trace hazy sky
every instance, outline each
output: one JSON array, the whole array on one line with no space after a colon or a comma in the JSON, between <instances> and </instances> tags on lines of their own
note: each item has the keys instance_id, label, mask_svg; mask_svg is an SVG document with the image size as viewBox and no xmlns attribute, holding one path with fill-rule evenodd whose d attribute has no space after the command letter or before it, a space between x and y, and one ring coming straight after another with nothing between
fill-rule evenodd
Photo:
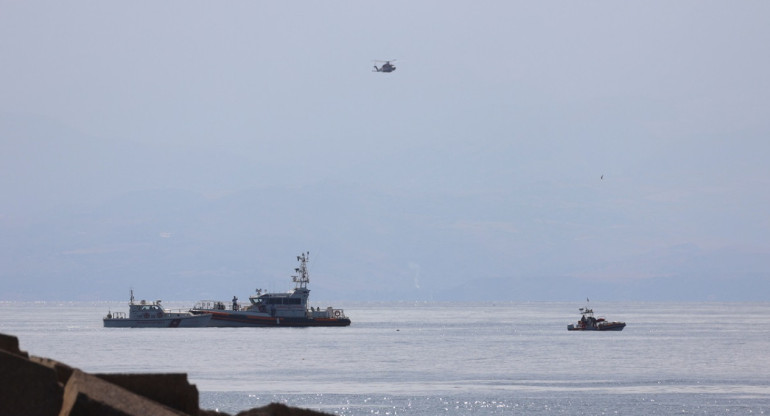
<instances>
[{"instance_id":1,"label":"hazy sky","mask_svg":"<svg viewBox=\"0 0 770 416\"><path fill-rule=\"evenodd\" d=\"M32 221L62 206L97 203L133 191L180 188L213 198L248 189L349 185L380 192L422 223L465 233L437 259L406 255L390 260L404 275L418 273L428 280L433 262L444 262L461 253L484 252L480 261L499 269L517 268L516 276L549 274L628 281L677 274L633 259L686 246L708 253L740 252L721 266L728 271L744 267L747 274L769 284L770 226L770 53L770 3L763 1L542 2L538 1L239 1L217 2L183 1L0 1L0 194L0 222L6 227ZM396 59L397 71L387 74L371 72L374 59ZM324 223L333 206L318 211L317 223ZM416 194L432 203L426 208L412 203ZM120 164L123 153L145 163ZM467 205L440 205L447 198ZM286 259L309 247L297 247Z\"/></svg>"}]
</instances>

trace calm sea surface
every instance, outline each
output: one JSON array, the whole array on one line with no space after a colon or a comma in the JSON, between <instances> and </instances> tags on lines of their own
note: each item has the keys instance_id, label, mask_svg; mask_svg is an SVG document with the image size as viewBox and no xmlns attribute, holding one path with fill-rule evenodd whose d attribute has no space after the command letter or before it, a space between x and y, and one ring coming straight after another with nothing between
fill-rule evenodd
<instances>
[{"instance_id":1,"label":"calm sea surface","mask_svg":"<svg viewBox=\"0 0 770 416\"><path fill-rule=\"evenodd\" d=\"M521 303L337 303L354 322L348 328L292 328L104 329L101 320L108 310L127 311L126 302L0 302L0 332L19 336L21 348L35 355L56 359L89 372L185 372L201 393L201 407L232 413L276 401L342 415L537 415L556 414L577 415L770 414L770 303L633 303L591 302L598 315L629 324L622 332L567 332L566 325L577 320L580 304L543 302ZM194 302L166 302L166 308L189 308Z\"/></svg>"}]
</instances>

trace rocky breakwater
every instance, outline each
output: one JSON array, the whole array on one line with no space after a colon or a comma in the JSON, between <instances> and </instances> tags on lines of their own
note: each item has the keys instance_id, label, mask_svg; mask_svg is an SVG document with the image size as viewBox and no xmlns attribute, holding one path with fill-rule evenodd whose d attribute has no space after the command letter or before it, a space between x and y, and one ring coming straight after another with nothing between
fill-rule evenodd
<instances>
[{"instance_id":1,"label":"rocky breakwater","mask_svg":"<svg viewBox=\"0 0 770 416\"><path fill-rule=\"evenodd\" d=\"M15 336L0 334L0 416L58 416L83 416L88 415L113 416L185 416L230 416L224 413L199 408L198 391L195 385L189 383L185 373L161 374L90 374L48 358L32 356L20 350L18 340ZM235 416L322 416L327 414L311 410L291 407L276 402L266 406L240 412Z\"/></svg>"}]
</instances>

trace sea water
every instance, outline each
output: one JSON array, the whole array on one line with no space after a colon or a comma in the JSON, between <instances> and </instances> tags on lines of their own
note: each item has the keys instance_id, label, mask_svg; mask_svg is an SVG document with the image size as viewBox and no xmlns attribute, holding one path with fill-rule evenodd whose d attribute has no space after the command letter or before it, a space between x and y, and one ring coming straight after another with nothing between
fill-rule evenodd
<instances>
[{"instance_id":1,"label":"sea water","mask_svg":"<svg viewBox=\"0 0 770 416\"><path fill-rule=\"evenodd\" d=\"M233 413L275 401L341 415L605 415L688 415L765 414L770 412L770 303L639 303L591 302L598 315L628 323L623 332L590 332L566 331L567 324L577 322L579 304L546 302L516 303L337 303L353 321L350 328L213 328L133 329L103 328L101 319L107 312L128 310L125 302L0 302L0 332L19 336L21 348L34 355L52 358L89 372L185 372L200 391L200 407ZM165 307L188 308L193 302L169 302Z\"/></svg>"}]
</instances>

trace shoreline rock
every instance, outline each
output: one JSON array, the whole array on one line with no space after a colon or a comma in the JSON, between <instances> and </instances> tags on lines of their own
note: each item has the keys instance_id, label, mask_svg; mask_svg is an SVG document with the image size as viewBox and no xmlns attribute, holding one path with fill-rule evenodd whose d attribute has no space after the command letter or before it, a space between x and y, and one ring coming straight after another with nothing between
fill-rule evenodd
<instances>
[{"instance_id":1,"label":"shoreline rock","mask_svg":"<svg viewBox=\"0 0 770 416\"><path fill-rule=\"evenodd\" d=\"M121 416L231 416L226 413L200 409L197 386L188 382L186 373L91 374L49 358L30 356L27 352L20 350L18 337L0 333L0 416L26 415L31 416L83 416L90 415ZM330 414L307 409L292 407L279 403L272 403L262 407L241 411L235 416L326 416Z\"/></svg>"}]
</instances>

